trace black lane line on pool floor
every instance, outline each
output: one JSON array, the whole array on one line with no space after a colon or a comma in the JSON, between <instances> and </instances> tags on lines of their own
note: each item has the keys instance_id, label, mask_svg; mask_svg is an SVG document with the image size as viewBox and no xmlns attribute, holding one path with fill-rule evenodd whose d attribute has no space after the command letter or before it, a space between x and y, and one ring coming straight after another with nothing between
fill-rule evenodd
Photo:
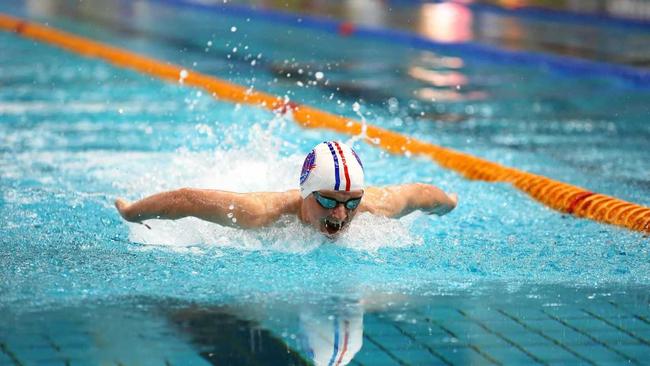
<instances>
[{"instance_id":1,"label":"black lane line on pool floor","mask_svg":"<svg viewBox=\"0 0 650 366\"><path fill-rule=\"evenodd\" d=\"M634 363L640 366L640 362L634 358L612 347L605 342L593 336L587 332L580 329L572 325L566 321L554 315L549 313L543 309L539 310L546 315L551 319L576 332L586 337L596 343L601 345L610 351L624 358L624 359Z\"/></svg>"},{"instance_id":2,"label":"black lane line on pool floor","mask_svg":"<svg viewBox=\"0 0 650 366\"><path fill-rule=\"evenodd\" d=\"M585 313L594 318L610 326L631 337L643 344L650 347L650 341L647 340L614 323L613 323L605 318L586 309L580 309Z\"/></svg>"},{"instance_id":3,"label":"black lane line on pool floor","mask_svg":"<svg viewBox=\"0 0 650 366\"><path fill-rule=\"evenodd\" d=\"M456 309L457 312L467 319L471 321L476 324L487 332L496 336L517 349L522 352L536 362L543 365L548 365L548 363L542 359L532 353L526 349L521 345L515 342L509 338L496 331L491 329L485 324L479 320L471 316L464 311L460 309ZM431 321L435 324L437 322Z\"/></svg>"},{"instance_id":4,"label":"black lane line on pool floor","mask_svg":"<svg viewBox=\"0 0 650 366\"><path fill-rule=\"evenodd\" d=\"M392 325L402 334L417 344L425 349L431 354L435 357L442 361L445 365L452 366L453 364L452 362L445 358L442 354L438 352L433 348L414 337L413 335L407 332L397 325L393 323Z\"/></svg>"},{"instance_id":5,"label":"black lane line on pool floor","mask_svg":"<svg viewBox=\"0 0 650 366\"><path fill-rule=\"evenodd\" d=\"M521 320L514 316L500 309L496 311L509 318L529 331L537 334L554 344L560 348L568 352L584 362L594 366L597 364L595 362L578 353L567 346L558 340L546 334L542 331L538 329L527 324Z\"/></svg>"}]
</instances>

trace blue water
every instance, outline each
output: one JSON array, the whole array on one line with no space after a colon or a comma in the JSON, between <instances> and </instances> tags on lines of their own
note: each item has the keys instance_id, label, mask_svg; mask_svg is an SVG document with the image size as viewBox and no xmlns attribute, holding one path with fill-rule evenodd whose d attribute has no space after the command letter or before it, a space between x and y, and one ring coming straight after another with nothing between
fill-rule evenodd
<instances>
[{"instance_id":1,"label":"blue water","mask_svg":"<svg viewBox=\"0 0 650 366\"><path fill-rule=\"evenodd\" d=\"M200 90L158 80L7 33L0 33L0 173L2 192L0 199L0 364L43 364L68 359L73 363L204 364L224 342L215 340L216 329L246 329L245 355L262 354L255 342L267 342L265 350L290 347L291 363L321 359L332 347L314 351L316 334L329 333L329 322L344 318L352 331L351 354L358 364L617 362L643 363L650 337L648 291L650 276L648 238L634 232L560 214L541 205L509 185L468 181L424 158L393 156L347 136L297 127L291 120L261 109L217 101ZM20 4L1 4L0 9L33 18L162 59L280 95L506 164L643 204L649 204L648 90L602 75L590 78L415 50L240 19L231 19L148 3L122 7L119 16L90 10L37 12ZM362 215L339 241L331 243L289 217L276 227L251 231L223 228L194 219L149 222L150 227L122 222L111 204L116 196L136 199L155 192L187 186L246 191L295 189L303 156L316 142L336 138L353 143L365 165L369 185L384 185L423 180L460 195L459 208L441 218L415 213L397 221ZM303 69L304 74L321 71L337 90L285 76ZM424 73L456 77L451 85L431 85L407 75ZM436 103L414 96L413 92L436 97ZM351 109L354 102L361 104L362 117ZM333 45L325 51L318 41ZM137 349L156 349L147 355Z\"/></svg>"}]
</instances>

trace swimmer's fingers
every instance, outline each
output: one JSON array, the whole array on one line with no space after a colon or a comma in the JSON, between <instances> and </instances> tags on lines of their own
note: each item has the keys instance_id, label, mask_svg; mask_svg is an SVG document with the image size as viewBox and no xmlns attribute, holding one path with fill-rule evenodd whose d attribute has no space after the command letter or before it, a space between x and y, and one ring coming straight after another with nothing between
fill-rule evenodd
<instances>
[{"instance_id":1,"label":"swimmer's fingers","mask_svg":"<svg viewBox=\"0 0 650 366\"><path fill-rule=\"evenodd\" d=\"M452 202L453 202L455 208L456 205L457 207L458 201L458 197L457 193L452 193L448 195Z\"/></svg>"},{"instance_id":2,"label":"swimmer's fingers","mask_svg":"<svg viewBox=\"0 0 650 366\"><path fill-rule=\"evenodd\" d=\"M125 220L130 221L127 212L129 205L129 203L125 200L121 198L117 198L114 203L114 204L116 208L120 214Z\"/></svg>"},{"instance_id":3,"label":"swimmer's fingers","mask_svg":"<svg viewBox=\"0 0 650 366\"><path fill-rule=\"evenodd\" d=\"M115 201L115 206L122 217L127 221L136 223L144 225L146 227L151 230L151 227L147 224L139 220L133 218L131 214L130 213L129 209L131 205L129 202L121 198L117 198Z\"/></svg>"},{"instance_id":4,"label":"swimmer's fingers","mask_svg":"<svg viewBox=\"0 0 650 366\"><path fill-rule=\"evenodd\" d=\"M115 201L115 206L120 214L126 221L133 222L141 223L140 221L135 218L132 214L130 209L131 205L129 202L121 198L117 198Z\"/></svg>"},{"instance_id":5,"label":"swimmer's fingers","mask_svg":"<svg viewBox=\"0 0 650 366\"><path fill-rule=\"evenodd\" d=\"M458 201L458 197L457 193L445 194L443 193L438 199L434 206L430 209L425 211L428 215L434 214L440 216L444 215L453 210L457 205Z\"/></svg>"}]
</instances>

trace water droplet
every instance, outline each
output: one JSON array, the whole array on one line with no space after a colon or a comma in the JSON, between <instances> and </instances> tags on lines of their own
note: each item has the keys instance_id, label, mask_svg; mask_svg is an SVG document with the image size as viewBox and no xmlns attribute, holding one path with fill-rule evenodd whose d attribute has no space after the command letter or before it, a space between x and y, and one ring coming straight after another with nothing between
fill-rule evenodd
<instances>
[{"instance_id":1,"label":"water droplet","mask_svg":"<svg viewBox=\"0 0 650 366\"><path fill-rule=\"evenodd\" d=\"M179 78L179 82L181 82L182 83L184 79L188 77L188 71L184 69L183 68L180 72Z\"/></svg>"}]
</instances>

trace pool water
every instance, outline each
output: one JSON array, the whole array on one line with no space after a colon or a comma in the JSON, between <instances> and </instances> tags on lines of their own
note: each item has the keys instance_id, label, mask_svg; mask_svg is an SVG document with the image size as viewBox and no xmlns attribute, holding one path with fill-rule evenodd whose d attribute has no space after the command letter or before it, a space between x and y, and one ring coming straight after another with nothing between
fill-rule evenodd
<instances>
[{"instance_id":1,"label":"pool water","mask_svg":"<svg viewBox=\"0 0 650 366\"><path fill-rule=\"evenodd\" d=\"M648 238L634 232L564 215L545 207L508 185L468 181L424 158L389 155L353 137L300 128L288 118L257 108L218 101L200 90L154 79L4 32L0 34L0 173L2 192L0 199L0 364L306 364L378 364L646 363L650 344L650 270ZM642 204L650 204L648 101L650 89L603 75L585 77L453 54L444 54L279 25L249 18L228 17L150 2L89 4L72 11L63 2L49 1L35 7L31 2L0 3L0 9L279 95L506 164ZM122 222L111 204L116 196L136 199L155 192L187 186L245 191L295 189L304 154L324 138L352 142L361 157L371 186L423 180L460 195L459 208L441 218L416 213L395 221L362 214L342 238L332 243L288 217L274 228L246 231L220 227L191 218L170 222L151 220L148 227ZM317 70L325 77L314 84Z\"/></svg>"}]
</instances>

